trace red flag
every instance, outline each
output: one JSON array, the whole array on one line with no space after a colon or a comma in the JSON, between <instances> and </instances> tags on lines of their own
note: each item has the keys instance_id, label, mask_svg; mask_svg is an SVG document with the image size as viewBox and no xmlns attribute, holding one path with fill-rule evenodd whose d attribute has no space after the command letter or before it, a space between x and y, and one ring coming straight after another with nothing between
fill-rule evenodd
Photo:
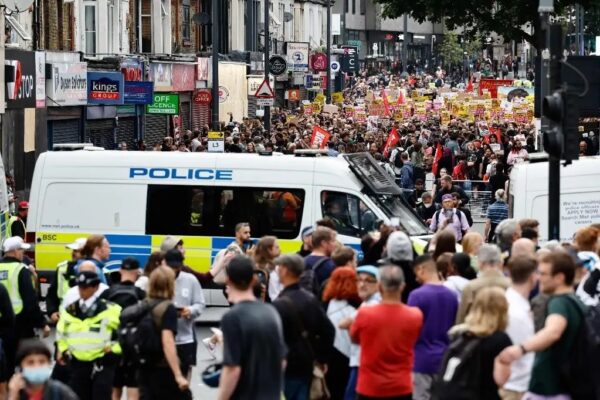
<instances>
[{"instance_id":1,"label":"red flag","mask_svg":"<svg viewBox=\"0 0 600 400\"><path fill-rule=\"evenodd\" d=\"M441 159L443 154L443 150L442 146L438 142L436 149L432 166L432 171L435 177L438 173L438 163L440 159Z\"/></svg>"},{"instance_id":2,"label":"red flag","mask_svg":"<svg viewBox=\"0 0 600 400\"><path fill-rule=\"evenodd\" d=\"M385 89L382 89L381 95L383 99L383 101L385 108L385 116L390 116L391 114L390 106L389 102Z\"/></svg>"},{"instance_id":3,"label":"red flag","mask_svg":"<svg viewBox=\"0 0 600 400\"><path fill-rule=\"evenodd\" d=\"M384 158L388 159L390 148L398 143L400 139L399 135L395 127L393 127L388 137L385 145L383 151Z\"/></svg>"},{"instance_id":4,"label":"red flag","mask_svg":"<svg viewBox=\"0 0 600 400\"><path fill-rule=\"evenodd\" d=\"M312 134L311 143L310 141L311 147L316 146L321 149L324 149L331 135L328 131L318 126L314 126Z\"/></svg>"},{"instance_id":5,"label":"red flag","mask_svg":"<svg viewBox=\"0 0 600 400\"><path fill-rule=\"evenodd\" d=\"M466 92L473 92L473 85L472 78L469 78L468 84L467 84L466 88Z\"/></svg>"},{"instance_id":6,"label":"red flag","mask_svg":"<svg viewBox=\"0 0 600 400\"><path fill-rule=\"evenodd\" d=\"M405 103L404 89L400 89L399 92L397 101L397 105L401 105Z\"/></svg>"}]
</instances>

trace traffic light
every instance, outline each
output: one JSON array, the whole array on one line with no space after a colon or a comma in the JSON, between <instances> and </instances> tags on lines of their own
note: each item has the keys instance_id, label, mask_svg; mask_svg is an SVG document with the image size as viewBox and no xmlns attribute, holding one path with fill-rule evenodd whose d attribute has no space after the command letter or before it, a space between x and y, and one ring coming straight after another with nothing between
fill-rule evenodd
<instances>
[{"instance_id":1,"label":"traffic light","mask_svg":"<svg viewBox=\"0 0 600 400\"><path fill-rule=\"evenodd\" d=\"M561 159L570 161L578 159L579 155L579 143L580 135L578 129L579 115L577 101L577 95L564 89L558 89L552 95L544 97L542 107L543 115L550 120L550 129L543 134L544 142L544 150L551 155Z\"/></svg>"}]
</instances>

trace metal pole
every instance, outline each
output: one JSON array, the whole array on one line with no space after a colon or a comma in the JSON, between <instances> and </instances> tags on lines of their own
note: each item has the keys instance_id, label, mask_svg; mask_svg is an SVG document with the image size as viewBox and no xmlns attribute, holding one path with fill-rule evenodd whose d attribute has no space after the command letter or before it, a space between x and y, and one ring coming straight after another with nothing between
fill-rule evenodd
<instances>
[{"instance_id":1,"label":"metal pole","mask_svg":"<svg viewBox=\"0 0 600 400\"><path fill-rule=\"evenodd\" d=\"M212 25L211 29L212 43L212 126L214 131L220 131L219 104L219 46L220 42L219 37L219 23L220 13L219 7L221 0L213 0L211 5L212 9L211 12L212 16L211 19Z\"/></svg>"},{"instance_id":2,"label":"metal pole","mask_svg":"<svg viewBox=\"0 0 600 400\"><path fill-rule=\"evenodd\" d=\"M331 16L331 0L327 0L327 25L326 29L327 33L327 39L326 43L327 47L327 61L328 65L326 67L326 78L327 82L326 89L326 103L331 105L331 89L332 85L331 78L331 70L330 66L331 60L331 29L332 31L331 23L332 25Z\"/></svg>"},{"instance_id":3,"label":"metal pole","mask_svg":"<svg viewBox=\"0 0 600 400\"><path fill-rule=\"evenodd\" d=\"M402 54L402 72L407 72L407 56L408 34L408 14L405 13L403 16L403 33Z\"/></svg>"},{"instance_id":4,"label":"metal pole","mask_svg":"<svg viewBox=\"0 0 600 400\"><path fill-rule=\"evenodd\" d=\"M265 37L264 56L264 68L265 80L269 83L269 63L270 39L269 24L270 20L269 11L269 0L264 0L264 20L265 32L264 39ZM266 132L265 136L270 138L271 124L270 106L264 106L264 125Z\"/></svg>"}]
</instances>

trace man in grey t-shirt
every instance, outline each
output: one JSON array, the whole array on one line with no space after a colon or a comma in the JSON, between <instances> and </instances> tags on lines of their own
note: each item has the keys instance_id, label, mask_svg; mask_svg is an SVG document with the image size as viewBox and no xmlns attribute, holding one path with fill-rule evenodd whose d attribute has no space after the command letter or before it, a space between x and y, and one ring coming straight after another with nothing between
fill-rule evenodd
<instances>
[{"instance_id":1,"label":"man in grey t-shirt","mask_svg":"<svg viewBox=\"0 0 600 400\"><path fill-rule=\"evenodd\" d=\"M229 301L235 305L222 317L221 324L224 345L223 364L219 387L219 399L243 399L280 400L283 388L283 369L286 352L280 317L274 307L257 301L253 293L253 286L256 279L252 260L244 256L235 256L226 267Z\"/></svg>"}]
</instances>

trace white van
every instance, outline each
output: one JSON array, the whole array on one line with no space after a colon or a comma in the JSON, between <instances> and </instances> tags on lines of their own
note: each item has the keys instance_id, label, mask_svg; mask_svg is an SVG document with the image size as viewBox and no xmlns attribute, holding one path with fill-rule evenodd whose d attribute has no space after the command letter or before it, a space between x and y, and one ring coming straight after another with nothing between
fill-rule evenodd
<instances>
[{"instance_id":1,"label":"white van","mask_svg":"<svg viewBox=\"0 0 600 400\"><path fill-rule=\"evenodd\" d=\"M137 257L143 265L152 251L157 251L165 235L182 236L186 250L186 264L199 271L207 271L215 254L233 241L235 224L248 221L254 238L270 235L278 236L282 252L295 252L301 249L301 229L326 216L335 217L339 238L344 243L359 250L361 237L374 228L376 221L390 222L391 217L398 217L402 227L412 238L419 250L427 243L419 238L428 234L428 229L402 198L401 191L370 155L363 153L336 157L303 157L288 155L226 154L204 153L92 151L85 150L44 152L38 159L33 176L28 221L28 237L35 241L36 266L42 274L54 271L58 263L70 257L65 245L77 238L92 234L106 234L112 249L111 260L119 260L127 256Z\"/></svg>"},{"instance_id":2,"label":"white van","mask_svg":"<svg viewBox=\"0 0 600 400\"><path fill-rule=\"evenodd\" d=\"M570 241L578 229L594 223L600 223L600 156L582 157L566 167L561 166L560 193L560 234L561 240ZM540 241L545 242L548 238L548 161L519 163L513 167L510 175L509 192L509 202L510 216L517 219L532 218L540 221Z\"/></svg>"}]
</instances>

